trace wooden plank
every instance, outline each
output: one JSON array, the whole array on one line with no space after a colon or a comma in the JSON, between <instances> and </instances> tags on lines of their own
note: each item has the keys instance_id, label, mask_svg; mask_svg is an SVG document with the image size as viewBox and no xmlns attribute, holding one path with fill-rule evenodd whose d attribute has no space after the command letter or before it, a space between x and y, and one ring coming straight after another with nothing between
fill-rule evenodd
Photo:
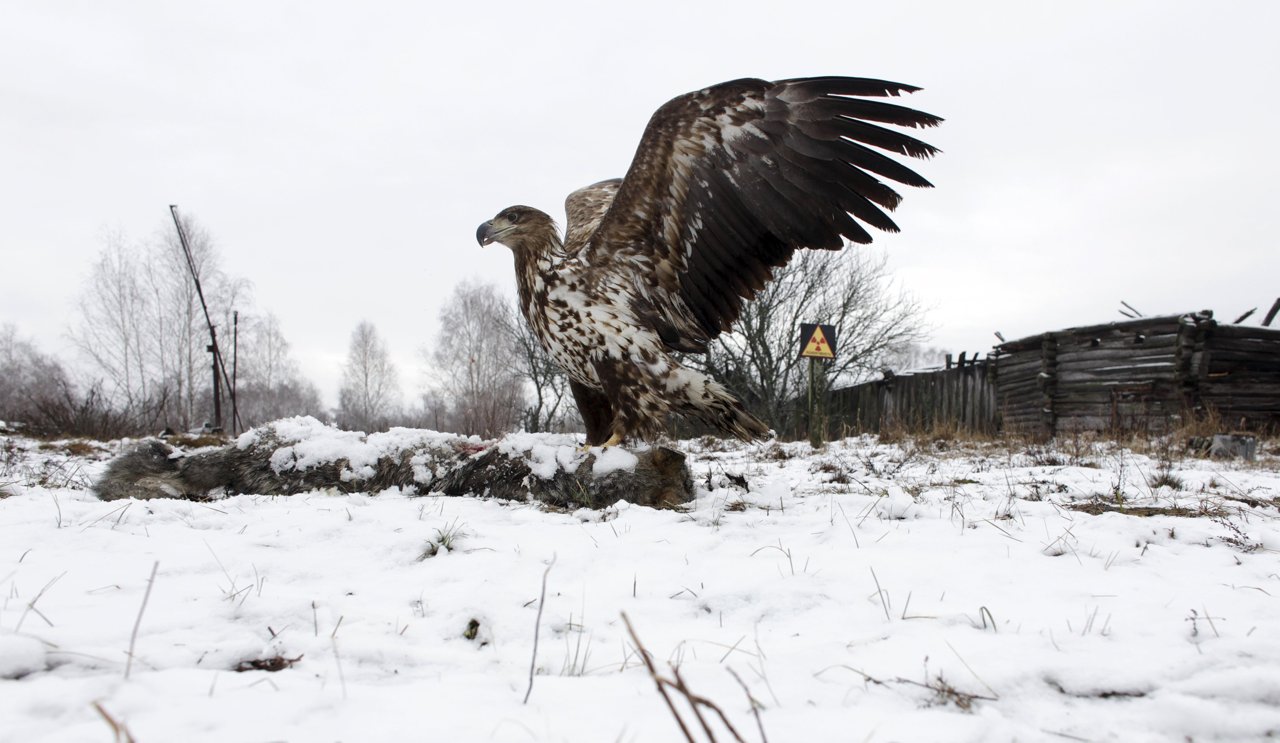
<instances>
[{"instance_id":1,"label":"wooden plank","mask_svg":"<svg viewBox=\"0 0 1280 743\"><path fill-rule=\"evenodd\" d=\"M1280 329L1249 326L1225 325L1218 325L1213 328L1211 341L1220 338L1255 338L1273 340L1280 339Z\"/></svg>"},{"instance_id":2,"label":"wooden plank","mask_svg":"<svg viewBox=\"0 0 1280 743\"><path fill-rule=\"evenodd\" d=\"M1179 336L1175 333L1161 333L1157 334L1128 334L1095 338L1076 337L1059 339L1059 353L1066 351L1081 351L1111 349L1139 349L1143 347L1158 348L1171 347L1177 344Z\"/></svg>"},{"instance_id":3,"label":"wooden plank","mask_svg":"<svg viewBox=\"0 0 1280 743\"><path fill-rule=\"evenodd\" d=\"M1255 348L1273 351L1280 347L1280 338L1260 335L1220 335L1216 333L1208 339L1208 343L1211 348ZM1280 330L1266 331L1270 334L1280 334Z\"/></svg>"},{"instance_id":4,"label":"wooden plank","mask_svg":"<svg viewBox=\"0 0 1280 743\"><path fill-rule=\"evenodd\" d=\"M1172 365L1178 361L1178 355L1173 348L1145 351L1136 350L1122 351L1113 350L1064 354L1059 357L1057 367L1061 369L1069 368L1076 369L1122 367L1138 367L1150 364L1164 363Z\"/></svg>"},{"instance_id":5,"label":"wooden plank","mask_svg":"<svg viewBox=\"0 0 1280 743\"><path fill-rule=\"evenodd\" d=\"M998 374L1003 377L1006 376L1014 376L1024 373L1029 369L1039 370L1043 362L1042 357L1038 354L1034 356L1028 356L1010 357L999 362L998 367Z\"/></svg>"},{"instance_id":6,"label":"wooden plank","mask_svg":"<svg viewBox=\"0 0 1280 743\"><path fill-rule=\"evenodd\" d=\"M1115 385L1151 380L1158 381L1172 381L1178 378L1174 367L1170 364L1155 368L1143 368L1141 374L1136 374L1132 370L1123 368L1114 370L1095 370L1087 372L1072 371L1064 372L1060 378L1059 387L1068 388L1074 385L1087 385L1093 383L1101 383Z\"/></svg>"},{"instance_id":7,"label":"wooden plank","mask_svg":"<svg viewBox=\"0 0 1280 743\"><path fill-rule=\"evenodd\" d=\"M1261 324L1264 326L1270 326L1272 322L1280 311L1280 298L1277 298L1265 316Z\"/></svg>"},{"instance_id":8,"label":"wooden plank","mask_svg":"<svg viewBox=\"0 0 1280 743\"><path fill-rule=\"evenodd\" d=\"M1213 363L1218 363L1220 357L1225 362L1235 362L1248 363L1265 366L1269 366L1274 369L1280 369L1280 352L1273 353L1261 351L1257 349L1212 349Z\"/></svg>"}]
</instances>

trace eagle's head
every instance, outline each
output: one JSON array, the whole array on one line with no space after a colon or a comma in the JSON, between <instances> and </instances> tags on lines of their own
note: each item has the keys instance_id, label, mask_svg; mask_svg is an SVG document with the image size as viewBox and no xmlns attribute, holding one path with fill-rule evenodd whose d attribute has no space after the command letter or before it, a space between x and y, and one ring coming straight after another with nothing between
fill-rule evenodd
<instances>
[{"instance_id":1,"label":"eagle's head","mask_svg":"<svg viewBox=\"0 0 1280 743\"><path fill-rule=\"evenodd\" d=\"M502 210L492 219L481 224L477 230L476 237L481 247L496 242L504 245L516 252L532 251L541 253L550 243L558 241L558 237L555 224L548 214L532 207L517 205Z\"/></svg>"}]
</instances>

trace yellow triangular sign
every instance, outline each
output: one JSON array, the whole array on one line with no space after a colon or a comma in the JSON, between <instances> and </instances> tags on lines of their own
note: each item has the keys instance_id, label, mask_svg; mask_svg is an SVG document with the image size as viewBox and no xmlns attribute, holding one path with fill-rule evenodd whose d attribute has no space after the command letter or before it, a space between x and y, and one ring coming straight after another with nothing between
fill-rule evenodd
<instances>
[{"instance_id":1,"label":"yellow triangular sign","mask_svg":"<svg viewBox=\"0 0 1280 743\"><path fill-rule=\"evenodd\" d=\"M816 326L801 355L804 357L813 357L834 359L834 354L820 325Z\"/></svg>"}]
</instances>

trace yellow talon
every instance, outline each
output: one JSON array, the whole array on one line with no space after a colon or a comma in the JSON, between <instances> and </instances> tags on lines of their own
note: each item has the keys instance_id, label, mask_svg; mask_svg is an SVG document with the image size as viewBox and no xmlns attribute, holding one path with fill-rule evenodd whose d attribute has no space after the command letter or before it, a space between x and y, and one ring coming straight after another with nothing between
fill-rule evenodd
<instances>
[{"instance_id":1,"label":"yellow talon","mask_svg":"<svg viewBox=\"0 0 1280 743\"><path fill-rule=\"evenodd\" d=\"M615 432L604 442L598 446L602 449L606 449L610 447L620 445L624 438ZM596 447L588 443L584 443L582 446L578 447L578 451L585 453Z\"/></svg>"}]
</instances>

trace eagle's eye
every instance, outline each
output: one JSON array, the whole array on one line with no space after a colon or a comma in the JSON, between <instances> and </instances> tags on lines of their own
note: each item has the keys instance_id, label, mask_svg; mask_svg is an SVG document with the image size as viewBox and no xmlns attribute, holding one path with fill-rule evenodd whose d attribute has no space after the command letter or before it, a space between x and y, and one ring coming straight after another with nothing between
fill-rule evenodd
<instances>
[{"instance_id":1,"label":"eagle's eye","mask_svg":"<svg viewBox=\"0 0 1280 743\"><path fill-rule=\"evenodd\" d=\"M513 212L507 215L507 221L512 224L517 224L520 220L520 212Z\"/></svg>"}]
</instances>

